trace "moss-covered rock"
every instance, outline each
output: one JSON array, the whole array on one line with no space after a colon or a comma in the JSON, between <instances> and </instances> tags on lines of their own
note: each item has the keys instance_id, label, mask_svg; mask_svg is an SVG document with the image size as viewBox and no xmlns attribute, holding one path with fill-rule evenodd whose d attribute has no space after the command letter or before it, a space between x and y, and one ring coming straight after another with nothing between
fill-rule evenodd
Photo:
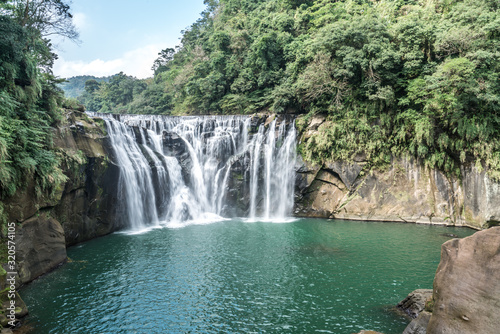
<instances>
[{"instance_id":1,"label":"moss-covered rock","mask_svg":"<svg viewBox=\"0 0 500 334\"><path fill-rule=\"evenodd\" d=\"M426 167L420 160L405 156L394 156L382 165L375 165L359 152L345 160L323 162L315 165L306 161L310 156L309 152L304 152L305 144L326 122L324 117L315 116L298 120L301 131L299 142L299 151L302 155L297 162L297 166L295 214L299 216L334 218L360 220L374 220L454 225L464 225L481 228L493 225L500 220L500 183L493 181L485 171L478 170L476 166L462 166L460 178L448 175L438 169Z\"/></svg>"}]
</instances>

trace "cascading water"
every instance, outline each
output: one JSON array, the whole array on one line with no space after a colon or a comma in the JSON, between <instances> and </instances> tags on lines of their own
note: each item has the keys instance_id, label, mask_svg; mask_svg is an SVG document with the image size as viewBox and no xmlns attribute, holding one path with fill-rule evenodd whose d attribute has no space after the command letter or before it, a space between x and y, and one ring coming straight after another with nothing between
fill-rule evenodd
<instances>
[{"instance_id":1,"label":"cascading water","mask_svg":"<svg viewBox=\"0 0 500 334\"><path fill-rule=\"evenodd\" d=\"M119 192L120 204L129 228L137 230L150 226L166 224L173 226L188 221L197 223L218 220L225 216L243 216L251 220L278 220L286 218L292 211L293 201L296 130L293 121L272 121L266 127L246 116L211 116L185 117L90 114L95 117L102 117L106 122L110 143L114 151L114 162L120 167Z\"/></svg>"}]
</instances>

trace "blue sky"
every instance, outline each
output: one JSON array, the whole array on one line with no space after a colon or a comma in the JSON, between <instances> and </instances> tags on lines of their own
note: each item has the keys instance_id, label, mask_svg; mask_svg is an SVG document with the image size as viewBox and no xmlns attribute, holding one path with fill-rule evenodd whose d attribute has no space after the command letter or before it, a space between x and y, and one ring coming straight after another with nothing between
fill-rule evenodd
<instances>
[{"instance_id":1,"label":"blue sky","mask_svg":"<svg viewBox=\"0 0 500 334\"><path fill-rule=\"evenodd\" d=\"M127 74L140 78L152 76L151 67L159 52L168 47L174 47L180 43L181 31L186 29L199 18L201 12L206 8L202 0L185 0L181 1L165 0L145 0L141 1L119 0L72 0L71 5L75 25L80 34L81 45L65 40L53 40L59 57L54 66L54 74L64 78L80 75L108 76L122 71Z\"/></svg>"}]
</instances>

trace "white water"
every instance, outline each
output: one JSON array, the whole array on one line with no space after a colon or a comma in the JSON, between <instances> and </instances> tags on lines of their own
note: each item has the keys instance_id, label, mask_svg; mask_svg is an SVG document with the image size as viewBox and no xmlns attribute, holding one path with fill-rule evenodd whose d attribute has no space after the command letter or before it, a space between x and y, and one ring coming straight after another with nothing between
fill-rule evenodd
<instances>
[{"instance_id":1,"label":"white water","mask_svg":"<svg viewBox=\"0 0 500 334\"><path fill-rule=\"evenodd\" d=\"M183 117L124 115L115 118L108 115L91 115L105 118L109 139L114 152L113 161L120 167L119 192L119 204L127 226L136 231L162 225L177 227L187 224L201 224L221 220L223 216L232 215L234 202L237 195L239 215L243 215L250 221L262 220L283 221L290 215L293 205L293 200L296 135L294 124L274 120L266 127L261 123L256 133L251 133L251 118L244 116L215 116ZM235 183L235 176L239 179L239 189L229 189L229 183ZM233 195L232 203L227 200Z\"/></svg>"}]
</instances>

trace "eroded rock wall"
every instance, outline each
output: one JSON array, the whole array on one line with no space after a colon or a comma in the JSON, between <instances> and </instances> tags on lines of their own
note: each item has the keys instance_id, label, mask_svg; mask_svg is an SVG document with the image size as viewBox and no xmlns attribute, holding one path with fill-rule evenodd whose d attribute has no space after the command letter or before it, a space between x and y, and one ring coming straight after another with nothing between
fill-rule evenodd
<instances>
[{"instance_id":1,"label":"eroded rock wall","mask_svg":"<svg viewBox=\"0 0 500 334\"><path fill-rule=\"evenodd\" d=\"M74 111L65 113L67 119L54 130L53 139L55 148L62 161L61 168L68 179L50 194L39 190L33 180L28 180L27 186L2 203L9 222L16 222L17 261L19 278L15 283L22 285L51 270L66 259L66 247L84 241L113 232L121 227L115 218L115 208L118 177L118 168L109 162L108 157L110 150L105 139L106 133L104 124L90 118L81 112Z\"/></svg>"},{"instance_id":2,"label":"eroded rock wall","mask_svg":"<svg viewBox=\"0 0 500 334\"><path fill-rule=\"evenodd\" d=\"M364 156L360 155L355 157L349 162L336 161L318 165L308 163L299 158L296 167L297 174L296 187L295 215L306 217L318 217L357 220L373 220L438 224L465 225L477 228L482 228L498 223L500 219L500 184L491 180L485 171L480 171L474 166L463 167L461 179L446 176L439 170L426 167L419 161L410 157L394 157L389 165L382 168L369 168ZM301 140L307 140L323 121L324 117L315 117L310 122L303 134Z\"/></svg>"},{"instance_id":3,"label":"eroded rock wall","mask_svg":"<svg viewBox=\"0 0 500 334\"><path fill-rule=\"evenodd\" d=\"M106 138L106 132L104 123L98 119L91 119L84 114L75 112L69 115L69 121L66 126L58 128L54 145L64 151L65 156L78 157L65 163L65 173L68 177L63 193L56 206L48 210L60 221L65 233L66 242L68 246L110 233L120 228L120 222L116 220L115 213L118 186L119 168L110 161L112 150Z\"/></svg>"}]
</instances>

